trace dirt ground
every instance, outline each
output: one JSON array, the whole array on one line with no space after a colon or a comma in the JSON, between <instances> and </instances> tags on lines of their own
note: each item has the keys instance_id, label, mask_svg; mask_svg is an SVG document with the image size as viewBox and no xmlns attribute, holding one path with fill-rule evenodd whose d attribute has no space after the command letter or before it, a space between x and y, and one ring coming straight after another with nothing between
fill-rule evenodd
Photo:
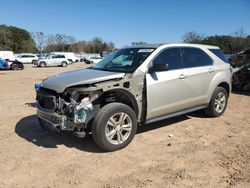
<instances>
[{"instance_id":1,"label":"dirt ground","mask_svg":"<svg viewBox=\"0 0 250 188\"><path fill-rule=\"evenodd\" d=\"M95 146L91 137L80 139L68 134L62 136L49 134L40 128L36 117L34 84L53 74L86 66L83 62L66 67L36 68L26 64L24 71L0 71L0 187L121 187L250 187L250 94L245 93L237 94L231 94L227 110L223 116L218 118L209 118L198 112L140 127L137 134L131 144L123 150L109 153L105 153Z\"/></svg>"}]
</instances>

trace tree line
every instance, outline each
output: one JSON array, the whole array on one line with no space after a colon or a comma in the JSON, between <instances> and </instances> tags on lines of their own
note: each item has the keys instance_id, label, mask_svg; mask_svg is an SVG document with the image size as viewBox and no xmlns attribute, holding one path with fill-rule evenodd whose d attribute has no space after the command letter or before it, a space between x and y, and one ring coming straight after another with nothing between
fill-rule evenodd
<instances>
[{"instance_id":1,"label":"tree line","mask_svg":"<svg viewBox=\"0 0 250 188\"><path fill-rule=\"evenodd\" d=\"M23 29L12 26L0 25L0 50L11 51L13 51L17 53L24 52L30 52L34 53L37 52L37 48L36 45L29 32Z\"/></svg>"},{"instance_id":2,"label":"tree line","mask_svg":"<svg viewBox=\"0 0 250 188\"><path fill-rule=\"evenodd\" d=\"M0 25L0 50L9 51L13 51L16 53L28 52L33 53L47 53L55 51L69 51L77 53L83 52L88 53L100 53L104 51L110 52L115 49L115 44L112 42L105 42L102 38L96 37L89 41L81 40L83 41L77 41L75 37L63 34L57 34L53 35L51 34L47 34L43 32L34 32L30 33L24 29L19 28L17 27L4 25Z\"/></svg>"},{"instance_id":3,"label":"tree line","mask_svg":"<svg viewBox=\"0 0 250 188\"><path fill-rule=\"evenodd\" d=\"M192 31L188 32L182 36L182 39L184 43L191 43L202 44L219 46L223 51L226 54L234 54L250 48L250 35L245 34L244 28L240 27L239 30L234 32L230 35L218 35L206 36L205 34L201 34L195 31ZM148 44L144 41L139 41L130 43L134 46L146 44Z\"/></svg>"},{"instance_id":4,"label":"tree line","mask_svg":"<svg viewBox=\"0 0 250 188\"><path fill-rule=\"evenodd\" d=\"M239 30L230 35L221 35L207 36L203 34L200 34L194 31L189 32L185 34L182 36L183 42L190 43L195 43L202 44L219 46L223 51L226 54L232 54L237 53L244 50L248 48L250 48L250 35L248 35L245 33L243 28L240 28Z\"/></svg>"},{"instance_id":5,"label":"tree line","mask_svg":"<svg viewBox=\"0 0 250 188\"><path fill-rule=\"evenodd\" d=\"M69 51L77 53L85 52L86 53L100 53L104 51L113 51L115 48L115 44L112 42L105 42L102 38L96 37L89 41L82 40L78 42L75 37L62 34L47 34L43 32L36 32L30 33L24 29L12 26L0 25L0 50L8 50L13 51L16 53L28 52L35 53L47 53L55 51ZM188 43L194 43L212 45L218 46L227 54L233 54L241 51L246 49L250 47L250 35L246 35L243 28L240 28L239 30L230 35L219 35L207 36L203 34L193 31L187 33L182 36L183 42ZM135 46L145 44L147 43L143 41L139 41L130 43Z\"/></svg>"},{"instance_id":6,"label":"tree line","mask_svg":"<svg viewBox=\"0 0 250 188\"><path fill-rule=\"evenodd\" d=\"M104 51L111 51L115 49L115 44L112 42L107 42L102 39L103 38L96 37L94 38L90 41L84 41L86 40L78 41L75 38L75 37L62 34L57 34L53 35L49 34L46 34L42 32L35 32L31 34L33 38L37 45L37 48L40 53L46 53L54 51L71 51L77 53L83 52L88 53L100 53Z\"/></svg>"}]
</instances>

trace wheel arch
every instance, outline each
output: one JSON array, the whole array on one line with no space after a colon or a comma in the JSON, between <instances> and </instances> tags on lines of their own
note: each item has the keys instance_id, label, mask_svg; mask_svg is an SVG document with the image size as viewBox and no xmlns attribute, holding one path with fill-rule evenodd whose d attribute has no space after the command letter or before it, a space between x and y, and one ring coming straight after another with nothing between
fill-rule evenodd
<instances>
[{"instance_id":1,"label":"wheel arch","mask_svg":"<svg viewBox=\"0 0 250 188\"><path fill-rule=\"evenodd\" d=\"M225 88L228 94L229 97L231 90L231 86L226 80L222 80L219 82L217 82L210 86L209 91L208 99L207 103L209 103L214 92L217 87L221 87Z\"/></svg>"},{"instance_id":2,"label":"wheel arch","mask_svg":"<svg viewBox=\"0 0 250 188\"><path fill-rule=\"evenodd\" d=\"M44 61L40 61L39 63L39 67L42 63L44 63L46 67L47 65L48 64Z\"/></svg>"},{"instance_id":3,"label":"wheel arch","mask_svg":"<svg viewBox=\"0 0 250 188\"><path fill-rule=\"evenodd\" d=\"M119 102L127 105L133 109L134 110L137 117L138 119L139 110L137 102L133 94L126 90L122 89L113 89L111 90L105 91L100 97L104 103L105 105L111 102Z\"/></svg>"},{"instance_id":4,"label":"wheel arch","mask_svg":"<svg viewBox=\"0 0 250 188\"><path fill-rule=\"evenodd\" d=\"M226 82L221 82L221 83L216 86L218 87L222 87L226 90L228 95L230 94L230 85Z\"/></svg>"}]
</instances>

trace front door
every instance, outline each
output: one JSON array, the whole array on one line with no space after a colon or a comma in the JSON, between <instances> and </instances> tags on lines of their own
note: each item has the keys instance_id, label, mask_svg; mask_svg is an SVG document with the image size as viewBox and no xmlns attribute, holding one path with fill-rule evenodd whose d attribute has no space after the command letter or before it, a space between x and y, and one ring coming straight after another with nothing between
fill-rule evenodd
<instances>
[{"instance_id":1,"label":"front door","mask_svg":"<svg viewBox=\"0 0 250 188\"><path fill-rule=\"evenodd\" d=\"M189 87L187 83L187 73L182 61L181 53L181 49L177 47L173 48L167 48L162 51L157 56L153 61L152 64L167 64L169 70L165 71L160 71L146 74L147 98L147 120L162 116L183 110L188 107L188 100L192 94Z\"/></svg>"}]
</instances>

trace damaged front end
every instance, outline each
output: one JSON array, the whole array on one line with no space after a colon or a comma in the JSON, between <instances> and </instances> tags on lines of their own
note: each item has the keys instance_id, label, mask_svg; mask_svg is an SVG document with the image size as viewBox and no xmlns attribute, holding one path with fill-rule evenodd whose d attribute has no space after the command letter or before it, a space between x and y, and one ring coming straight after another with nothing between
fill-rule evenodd
<instances>
[{"instance_id":1,"label":"damaged front end","mask_svg":"<svg viewBox=\"0 0 250 188\"><path fill-rule=\"evenodd\" d=\"M58 94L54 91L43 88L39 88L37 91L37 114L39 118L40 123L45 129L50 130L55 132L68 131L72 131L79 137L84 137L86 133L87 129L88 122L95 116L99 109L99 105L93 102L97 99L101 92L97 91L91 91L85 88L79 88L75 87L73 88L69 88L65 90L62 94Z\"/></svg>"},{"instance_id":2,"label":"damaged front end","mask_svg":"<svg viewBox=\"0 0 250 188\"><path fill-rule=\"evenodd\" d=\"M145 108L143 108L146 102L144 97L145 93L145 78L143 73L138 73L134 75L128 74L124 77L120 79L116 79L85 85L77 85L66 88L63 93L58 93L52 90L42 87L37 88L37 113L41 125L47 129L52 129L57 132L64 131L73 131L76 136L83 137L91 131L91 123L94 118L102 107L107 104L113 102L118 102L123 103L131 107L135 112L137 116L137 120L139 123L144 121L145 117Z\"/></svg>"}]
</instances>

